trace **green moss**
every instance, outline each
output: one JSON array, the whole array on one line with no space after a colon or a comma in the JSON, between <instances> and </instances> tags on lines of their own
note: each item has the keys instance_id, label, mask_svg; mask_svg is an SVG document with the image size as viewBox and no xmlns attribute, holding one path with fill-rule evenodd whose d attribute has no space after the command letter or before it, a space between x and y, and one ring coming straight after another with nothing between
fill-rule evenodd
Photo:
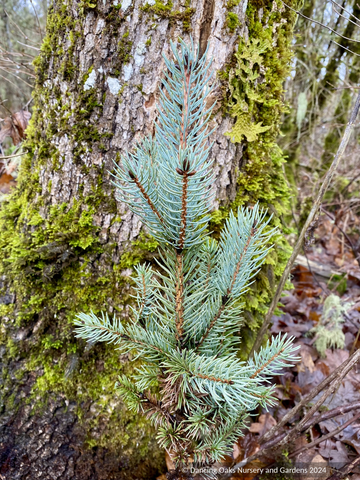
<instances>
[{"instance_id":1,"label":"green moss","mask_svg":"<svg viewBox=\"0 0 360 480\"><path fill-rule=\"evenodd\" d=\"M47 335L42 339L41 343L44 350L48 350L53 348L57 350L61 348L63 343L62 342L61 340L55 340L53 336L51 335Z\"/></svg>"},{"instance_id":2,"label":"green moss","mask_svg":"<svg viewBox=\"0 0 360 480\"><path fill-rule=\"evenodd\" d=\"M189 3L187 0L185 3L185 9L181 11L179 10L173 10L173 2L170 0L165 4L160 0L155 0L155 3L152 5L148 3L139 8L144 12L150 14L153 22L155 19L154 14L162 18L165 18L169 20L170 25L176 22L181 22L184 32L191 32L191 18L195 11L195 9L189 7Z\"/></svg>"},{"instance_id":3,"label":"green moss","mask_svg":"<svg viewBox=\"0 0 360 480\"><path fill-rule=\"evenodd\" d=\"M238 6L241 0L228 0L228 1L226 6L228 10L229 10L235 7L236 6Z\"/></svg>"},{"instance_id":4,"label":"green moss","mask_svg":"<svg viewBox=\"0 0 360 480\"><path fill-rule=\"evenodd\" d=\"M112 133L101 133L92 117L101 115L105 96L93 89L84 91L82 87L88 75L80 75L72 54L78 36L82 31L83 16L77 19L72 17L71 10L65 2L51 7L49 11L47 32L40 56L36 59L37 85L35 89L33 115L27 133L26 148L29 153L23 158L17 186L3 203L0 213L0 274L6 276L10 290L16 292L16 305L0 305L1 325L0 342L6 346L7 363L19 357L25 367L21 373L38 372L31 396L25 400L35 408L45 408L49 397L55 394L86 404L95 403L100 412L90 419L78 411L87 432L87 445L106 447L122 453L129 459L129 469L147 460L151 448L152 465L159 465L163 461L154 447L154 433L146 420L126 410L122 404L113 407L114 387L118 374L135 366L127 364L114 348L98 345L89 350L84 343L74 338L72 320L79 311L105 311L122 313L130 301L130 283L127 270L146 257L156 248L156 242L143 235L132 245L128 244L117 265L113 263L114 250L119 247L114 243L102 244L93 216L99 211L111 215L119 222L114 193L103 185L104 167L95 165L88 167L83 163L83 155L94 149L106 149ZM74 159L84 173L90 173L85 196L84 186L80 185L77 197L70 202L52 205L47 199L53 183L49 180L45 193L39 182L40 170L61 168L62 160L53 143L53 136L61 137L68 136ZM0 388L6 408L17 408L21 381L16 387L4 367L2 384ZM64 94L55 83L48 87L46 83L50 58L61 79L65 79L70 87ZM121 68L122 62L128 61L132 44L127 31L120 39L116 68ZM123 22L117 9L111 8L106 20L106 30L115 36ZM37 329L30 339L15 343L10 337L18 327L33 328L36 324ZM95 8L95 3L82 2L82 8ZM64 39L70 40L70 48L64 52ZM73 84L82 86L71 90L71 82L78 75ZM137 431L142 431L143 437L139 439Z\"/></svg>"},{"instance_id":5,"label":"green moss","mask_svg":"<svg viewBox=\"0 0 360 480\"><path fill-rule=\"evenodd\" d=\"M18 354L19 350L17 345L15 343L10 337L7 341L6 346L7 353L6 351L6 353L8 357L12 358L16 358Z\"/></svg>"},{"instance_id":6,"label":"green moss","mask_svg":"<svg viewBox=\"0 0 360 480\"><path fill-rule=\"evenodd\" d=\"M117 54L116 63L117 64L112 67L120 69L122 64L126 64L131 59L130 54L133 43L133 42L129 41L128 39L129 35L129 31L125 32L121 39L118 43L117 48Z\"/></svg>"},{"instance_id":7,"label":"green moss","mask_svg":"<svg viewBox=\"0 0 360 480\"><path fill-rule=\"evenodd\" d=\"M226 22L226 24L229 30L233 33L240 24L239 18L238 18L237 14L236 14L232 12L228 12Z\"/></svg>"},{"instance_id":8,"label":"green moss","mask_svg":"<svg viewBox=\"0 0 360 480\"><path fill-rule=\"evenodd\" d=\"M292 54L291 45L295 16L292 12L284 8L280 0L275 0L276 7L268 3L261 5L263 13L260 21L258 14L259 2L250 0L247 11L248 41L240 40L238 48L230 62L219 75L222 82L224 95L224 111L230 114L235 120L232 130L227 134L233 143L244 143L241 171L238 176L238 187L236 199L232 204L213 214L211 227L215 232L219 230L230 209L236 210L240 205L252 205L257 202L266 207L273 216L272 224L279 227L279 234L272 240L276 247L271 253L246 298L245 313L245 326L242 331L244 349L240 354L245 357L255 338L256 332L261 324L272 296L276 282L281 275L291 250L284 237L283 233L289 233L283 218L289 211L289 190L283 172L284 156L277 143L282 115L287 108L283 101L283 83L290 72L290 62ZM228 10L238 3L234 0L227 3Z\"/></svg>"}]
</instances>

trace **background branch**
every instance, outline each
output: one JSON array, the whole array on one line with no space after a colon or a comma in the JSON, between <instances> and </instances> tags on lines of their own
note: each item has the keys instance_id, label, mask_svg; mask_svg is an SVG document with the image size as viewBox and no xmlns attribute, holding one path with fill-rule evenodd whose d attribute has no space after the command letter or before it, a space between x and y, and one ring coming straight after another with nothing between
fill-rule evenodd
<instances>
[{"instance_id":1,"label":"background branch","mask_svg":"<svg viewBox=\"0 0 360 480\"><path fill-rule=\"evenodd\" d=\"M250 353L250 357L252 357L255 351L258 351L262 343L263 338L269 327L274 311L277 306L286 282L289 276L294 263L302 247L304 239L308 230L315 218L320 206L325 193L331 182L349 141L358 113L360 105L360 92L356 99L355 105L353 109L347 126L337 152L320 188L311 210L304 225L297 242L289 259L279 283L274 297L260 329L254 344Z\"/></svg>"}]
</instances>

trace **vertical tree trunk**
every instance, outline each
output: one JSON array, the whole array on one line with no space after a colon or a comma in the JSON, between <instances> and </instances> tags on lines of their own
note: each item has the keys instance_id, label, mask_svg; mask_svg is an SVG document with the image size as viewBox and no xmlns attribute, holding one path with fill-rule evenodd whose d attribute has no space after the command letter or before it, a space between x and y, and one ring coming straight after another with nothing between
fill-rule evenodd
<instances>
[{"instance_id":1,"label":"vertical tree trunk","mask_svg":"<svg viewBox=\"0 0 360 480\"><path fill-rule=\"evenodd\" d=\"M217 89L213 99L219 105L214 116L211 157L215 159L216 189L213 223L215 231L232 207L259 201L271 209L276 224L286 210L288 194L282 174L282 156L275 144L282 108L282 84L288 73L294 15L285 10L280 0L191 0L162 2L158 0L114 0L56 0L50 8L46 35L41 54L36 61L37 76L32 123L28 130L27 148L17 188L1 210L1 270L3 277L1 316L2 405L0 427L0 474L10 480L34 478L70 480L152 478L163 468L163 454L157 450L154 434L145 420L127 412L114 393L117 374L137 366L111 347L85 345L73 337L71 321L79 311L107 312L126 317L130 301L130 268L142 259L151 259L157 244L142 231L139 221L115 199L110 173L122 153L134 147L138 138L153 133L164 61L162 55L169 55L169 41L181 37L190 42L190 34L203 53L209 41L208 57L212 59ZM271 257L248 297L246 339L256 330L286 255L285 242L278 236L278 253Z\"/></svg>"}]
</instances>

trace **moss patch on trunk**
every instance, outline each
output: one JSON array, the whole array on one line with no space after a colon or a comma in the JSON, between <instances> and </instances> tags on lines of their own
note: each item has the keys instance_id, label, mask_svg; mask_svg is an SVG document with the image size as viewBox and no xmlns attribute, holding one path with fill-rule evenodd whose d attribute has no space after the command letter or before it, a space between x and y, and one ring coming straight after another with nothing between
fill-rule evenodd
<instances>
[{"instance_id":1,"label":"moss patch on trunk","mask_svg":"<svg viewBox=\"0 0 360 480\"><path fill-rule=\"evenodd\" d=\"M101 134L89 119L94 111L102 112L102 92L82 89L87 77L79 78L80 88L63 94L56 85L46 85L50 61L57 61L57 72L65 82L77 76L77 66L72 57L76 40L81 35L83 16L75 20L68 4L58 2L49 11L47 34L36 62L37 84L34 93L34 109L24 148L29 152L23 159L16 189L3 204L0 213L0 274L5 277L4 293L15 292L16 303L0 306L1 319L0 344L6 348L3 360L3 381L0 394L7 413L15 411L26 402L36 412L46 409L50 398L56 396L78 402L77 413L86 433L87 447L103 447L118 453L127 464L122 478L131 478L137 470L140 478L147 478L163 468L163 453L157 448L153 430L145 419L129 412L117 398L114 386L120 373L136 367L114 349L103 345L90 346L74 338L72 320L79 311L98 313L108 311L125 317L130 299L131 282L125 271L145 258L157 248L157 242L143 235L126 247L115 266L112 257L117 245L111 242L103 243L93 217L99 211L111 213L116 221L116 204L113 195L103 189L103 167L91 165L91 191L85 195L80 185L78 197L66 203L52 205L49 197L50 183L44 191L40 181L42 169L51 163L53 169L59 169L59 153L52 140L53 136L68 135L73 141L74 162L81 162L82 155L94 144L105 142L110 134ZM35 377L31 391L24 396L22 378L31 373ZM121 47L127 56L129 47L124 38ZM72 44L65 53L62 46L68 39ZM81 165L85 174L90 172L90 168ZM17 369L17 381L14 381L14 364ZM27 335L19 337L18 331L24 331ZM96 7L84 4L83 9Z\"/></svg>"},{"instance_id":2,"label":"moss patch on trunk","mask_svg":"<svg viewBox=\"0 0 360 480\"><path fill-rule=\"evenodd\" d=\"M247 296L244 315L246 325L241 329L245 347L240 353L241 357L246 357L255 339L256 333L261 325L277 281L281 275L291 250L283 234L290 233L283 218L289 213L290 205L289 201L290 191L283 172L284 156L276 142L280 133L281 118L287 107L283 100L283 83L290 72L292 52L291 45L296 16L293 12L285 8L281 1L265 2L250 0L247 9L248 40L240 40L238 48L229 64L219 75L222 80L224 97L224 111L234 117L235 122L231 131L227 133L233 143L244 143L241 171L238 172L238 187L236 199L229 207L222 208L213 214L213 227L215 231L221 227L230 210L236 211L240 205L252 205L258 202L273 215L272 225L279 227L279 233L273 240L275 245Z\"/></svg>"}]
</instances>

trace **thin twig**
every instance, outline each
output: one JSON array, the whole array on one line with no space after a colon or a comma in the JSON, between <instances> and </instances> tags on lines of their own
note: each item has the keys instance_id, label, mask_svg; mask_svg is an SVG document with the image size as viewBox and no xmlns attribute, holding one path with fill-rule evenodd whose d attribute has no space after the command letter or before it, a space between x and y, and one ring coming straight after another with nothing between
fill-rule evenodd
<instances>
[{"instance_id":1,"label":"thin twig","mask_svg":"<svg viewBox=\"0 0 360 480\"><path fill-rule=\"evenodd\" d=\"M331 2L339 7L350 16L354 17L359 23L360 21L354 14L347 10L341 5L335 1L334 0L330 0ZM356 25L360 26L360 24L358 24Z\"/></svg>"},{"instance_id":2,"label":"thin twig","mask_svg":"<svg viewBox=\"0 0 360 480\"><path fill-rule=\"evenodd\" d=\"M24 34L20 28L11 18L6 10L4 10L5 13L11 23L13 23L13 24L20 32L27 41L28 39L27 35Z\"/></svg>"},{"instance_id":3,"label":"thin twig","mask_svg":"<svg viewBox=\"0 0 360 480\"><path fill-rule=\"evenodd\" d=\"M269 327L274 311L277 306L286 282L297 256L301 249L306 233L314 219L320 207L323 197L331 182L336 170L345 151L354 127L360 106L360 92L359 92L347 126L337 152L320 188L311 210L301 232L297 242L289 259L279 283L274 297L260 329L250 354L251 358L256 350L258 350L262 343L263 338Z\"/></svg>"},{"instance_id":4,"label":"thin twig","mask_svg":"<svg viewBox=\"0 0 360 480\"><path fill-rule=\"evenodd\" d=\"M307 422L304 426L304 431L313 426L322 422L333 418L340 415L343 415L353 410L360 409L360 402L357 402L346 405L343 405L330 410L323 413L315 416Z\"/></svg>"},{"instance_id":5,"label":"thin twig","mask_svg":"<svg viewBox=\"0 0 360 480\"><path fill-rule=\"evenodd\" d=\"M360 54L358 54L350 49L339 43L332 39L330 39L330 42L332 42L336 44L338 46L342 48L347 51L353 55L360 57Z\"/></svg>"},{"instance_id":6,"label":"thin twig","mask_svg":"<svg viewBox=\"0 0 360 480\"><path fill-rule=\"evenodd\" d=\"M308 20L321 26L322 27L327 29L336 35L344 39L344 40L351 41L356 43L360 43L360 41L352 39L353 38L346 37L338 33L330 27L316 20L306 16L299 11L298 11L294 9L288 5L282 0L282 3L288 8L299 15L300 16Z\"/></svg>"},{"instance_id":7,"label":"thin twig","mask_svg":"<svg viewBox=\"0 0 360 480\"><path fill-rule=\"evenodd\" d=\"M41 49L27 44L25 44L17 40L17 44L18 43L23 46L33 49L37 51L41 51Z\"/></svg>"},{"instance_id":8,"label":"thin twig","mask_svg":"<svg viewBox=\"0 0 360 480\"><path fill-rule=\"evenodd\" d=\"M360 464L360 456L358 456L351 462L347 464L338 471L330 476L325 480L340 480L345 477L350 473L353 472L354 468Z\"/></svg>"},{"instance_id":9,"label":"thin twig","mask_svg":"<svg viewBox=\"0 0 360 480\"><path fill-rule=\"evenodd\" d=\"M28 152L21 152L23 153L19 153L7 156L0 156L0 161L7 159L8 159L24 155Z\"/></svg>"},{"instance_id":10,"label":"thin twig","mask_svg":"<svg viewBox=\"0 0 360 480\"><path fill-rule=\"evenodd\" d=\"M306 403L300 402L304 407L306 405L317 396L317 394L324 390L325 386L327 387L325 391L322 395L306 414L302 420L298 422L294 429L286 435L282 441L282 443L286 443L286 441L290 441L295 437L294 433L299 432L306 426L309 421L313 419L313 416L324 402L338 387L343 379L352 368L360 359L360 349L344 362L328 377L317 387L305 397ZM270 443L270 441L264 445L264 448ZM324 385L319 391L319 387ZM293 410L297 409L295 406Z\"/></svg>"},{"instance_id":11,"label":"thin twig","mask_svg":"<svg viewBox=\"0 0 360 480\"><path fill-rule=\"evenodd\" d=\"M30 0L30 2L33 8L37 21L39 29L39 33L40 33L41 40L43 39L43 35L40 23L37 12L34 5L32 0Z\"/></svg>"},{"instance_id":12,"label":"thin twig","mask_svg":"<svg viewBox=\"0 0 360 480\"><path fill-rule=\"evenodd\" d=\"M358 27L360 27L360 25L349 18L346 17L342 14L335 8L334 9L335 11L339 16L344 18L351 23Z\"/></svg>"},{"instance_id":13,"label":"thin twig","mask_svg":"<svg viewBox=\"0 0 360 480\"><path fill-rule=\"evenodd\" d=\"M344 230L337 224L335 222L335 218L321 206L321 211L323 211L330 219L334 221L334 225L344 236L348 242L349 245L352 251L356 261L358 262L360 268L360 262L359 255L356 250L351 240Z\"/></svg>"},{"instance_id":14,"label":"thin twig","mask_svg":"<svg viewBox=\"0 0 360 480\"><path fill-rule=\"evenodd\" d=\"M254 454L244 459L232 467L232 471L241 468L260 457L269 453L275 447L277 448L292 441L300 434L312 426L321 421L321 415L314 417L314 414L324 402L338 387L343 379L360 359L360 348L351 356L335 369L332 374L327 377L282 418L282 420L258 440L262 448ZM303 419L299 422L289 431L283 434L283 428L295 415L313 400L326 387L328 387L318 401L312 406ZM355 406L355 403L351 406L343 406L343 411L338 413L345 413ZM222 479L229 478L231 473L217 476ZM328 419L327 414L330 419L333 412L326 412L324 420ZM278 432L282 432L278 437Z\"/></svg>"},{"instance_id":15,"label":"thin twig","mask_svg":"<svg viewBox=\"0 0 360 480\"><path fill-rule=\"evenodd\" d=\"M360 176L360 173L358 174L344 187L343 188L340 192L340 194L342 194L350 187L352 183L356 181Z\"/></svg>"},{"instance_id":16,"label":"thin twig","mask_svg":"<svg viewBox=\"0 0 360 480\"><path fill-rule=\"evenodd\" d=\"M8 70L4 69L0 67L0 69L5 71L7 73L13 76L19 80L23 81L25 84L32 88L34 87L32 86L35 86L30 84L20 77L16 75Z\"/></svg>"},{"instance_id":17,"label":"thin twig","mask_svg":"<svg viewBox=\"0 0 360 480\"><path fill-rule=\"evenodd\" d=\"M272 438L264 444L258 452L244 459L234 466L233 470L243 467L252 461L260 457L269 453L274 447L278 448L293 441L305 428L309 423L309 419L313 420L313 415L324 402L339 386L343 379L360 359L360 349L344 362L329 376L317 387L314 389L286 415L283 418L279 423L263 436L260 440L269 439L274 431L278 432L296 413L306 405L322 391L324 387L330 384L318 401L313 405L302 420L289 432L279 441L278 438ZM224 479L229 477L229 474L219 477Z\"/></svg>"},{"instance_id":18,"label":"thin twig","mask_svg":"<svg viewBox=\"0 0 360 480\"><path fill-rule=\"evenodd\" d=\"M360 413L358 413L358 414L351 418L346 422L338 427L327 434L322 436L314 441L307 444L303 447L293 452L289 455L290 458L298 455L309 449L314 447L323 442L333 437L343 430L348 426L360 418Z\"/></svg>"}]
</instances>

